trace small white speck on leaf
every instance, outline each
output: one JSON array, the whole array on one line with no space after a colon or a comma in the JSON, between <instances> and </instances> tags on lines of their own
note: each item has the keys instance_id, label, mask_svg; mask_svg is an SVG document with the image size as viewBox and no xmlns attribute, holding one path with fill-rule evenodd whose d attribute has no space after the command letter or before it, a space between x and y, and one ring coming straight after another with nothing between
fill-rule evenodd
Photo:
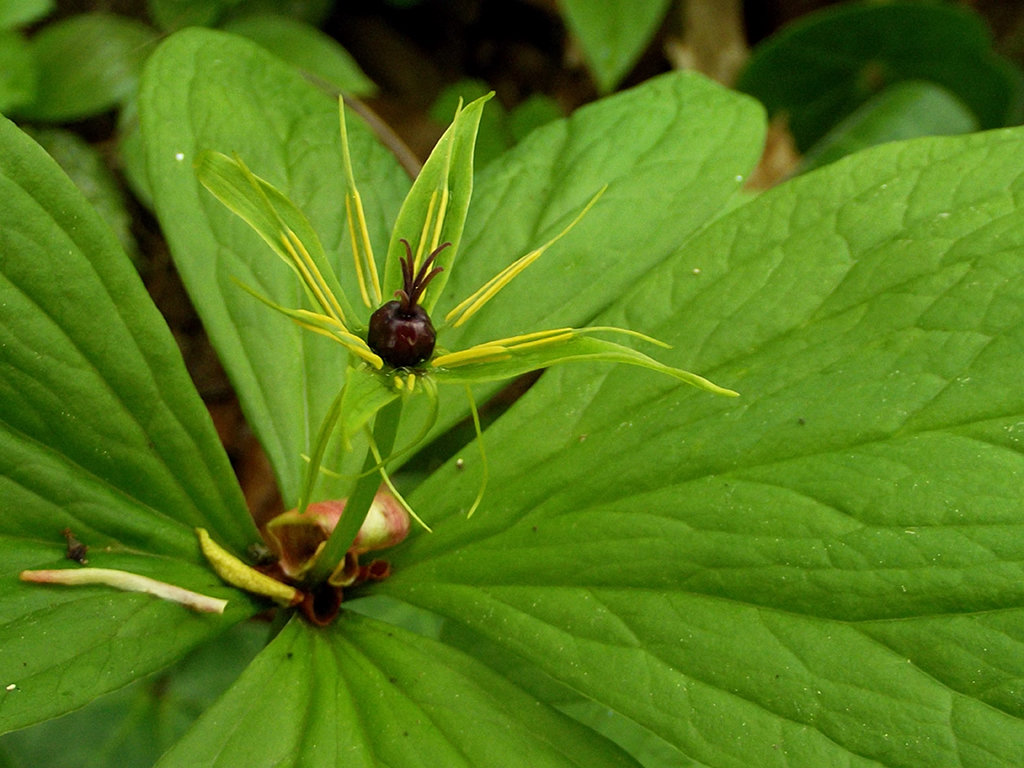
<instances>
[{"instance_id":1,"label":"small white speck on leaf","mask_svg":"<svg viewBox=\"0 0 1024 768\"><path fill-rule=\"evenodd\" d=\"M186 155L182 152L179 152L175 153L175 160L180 162L184 160L185 156Z\"/></svg>"}]
</instances>

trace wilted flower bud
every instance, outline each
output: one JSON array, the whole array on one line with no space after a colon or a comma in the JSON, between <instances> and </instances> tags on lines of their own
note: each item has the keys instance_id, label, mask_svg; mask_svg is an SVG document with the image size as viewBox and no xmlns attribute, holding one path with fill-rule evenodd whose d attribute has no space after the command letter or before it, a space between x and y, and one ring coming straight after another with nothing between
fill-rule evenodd
<instances>
[{"instance_id":1,"label":"wilted flower bud","mask_svg":"<svg viewBox=\"0 0 1024 768\"><path fill-rule=\"evenodd\" d=\"M313 565L344 512L346 500L328 500L310 504L302 515L291 509L266 523L264 534L268 544L278 558L281 570L290 579L301 580ZM330 581L337 586L346 586L356 579L358 572L358 556L362 553L394 546L404 540L410 530L410 519L407 512L389 492L382 490L377 493L364 521L343 562L338 564L334 574L351 572L351 578L340 581L333 574Z\"/></svg>"}]
</instances>

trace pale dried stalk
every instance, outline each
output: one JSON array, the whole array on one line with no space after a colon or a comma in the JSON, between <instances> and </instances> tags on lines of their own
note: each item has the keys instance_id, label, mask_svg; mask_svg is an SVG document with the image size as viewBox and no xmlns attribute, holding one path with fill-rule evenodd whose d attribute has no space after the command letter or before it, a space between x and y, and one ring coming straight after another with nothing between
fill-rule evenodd
<instances>
[{"instance_id":1,"label":"pale dried stalk","mask_svg":"<svg viewBox=\"0 0 1024 768\"><path fill-rule=\"evenodd\" d=\"M28 582L45 584L76 585L106 585L125 591L148 593L165 600L181 604L197 612L223 614L228 601L200 594L183 588L126 571L102 568L82 568L76 569L27 570L20 573L20 580Z\"/></svg>"}]
</instances>

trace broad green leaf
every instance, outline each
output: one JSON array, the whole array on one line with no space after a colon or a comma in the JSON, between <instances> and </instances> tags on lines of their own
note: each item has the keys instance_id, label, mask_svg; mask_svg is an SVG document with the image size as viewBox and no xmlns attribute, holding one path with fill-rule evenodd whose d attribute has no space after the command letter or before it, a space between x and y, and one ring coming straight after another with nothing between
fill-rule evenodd
<instances>
[{"instance_id":1,"label":"broad green leaf","mask_svg":"<svg viewBox=\"0 0 1024 768\"><path fill-rule=\"evenodd\" d=\"M53 0L6 0L0 7L0 29L10 29L36 21L48 15L53 9Z\"/></svg>"},{"instance_id":2,"label":"broad green leaf","mask_svg":"<svg viewBox=\"0 0 1024 768\"><path fill-rule=\"evenodd\" d=\"M317 26L325 19L331 8L331 0L146 0L148 14L163 30L172 31L191 26L212 26L237 16L242 17L257 14L274 14L304 21Z\"/></svg>"},{"instance_id":3,"label":"broad green leaf","mask_svg":"<svg viewBox=\"0 0 1024 768\"><path fill-rule=\"evenodd\" d=\"M30 45L18 31L0 30L0 111L7 113L13 111L31 101L35 96L39 74L37 65Z\"/></svg>"},{"instance_id":4,"label":"broad green leaf","mask_svg":"<svg viewBox=\"0 0 1024 768\"><path fill-rule=\"evenodd\" d=\"M39 68L38 85L33 102L19 108L18 115L27 119L59 122L85 118L108 110L120 104L134 93L143 62L152 50L157 38L155 31L134 19L101 13L92 13L75 16L45 26L31 39L31 47Z\"/></svg>"},{"instance_id":5,"label":"broad green leaf","mask_svg":"<svg viewBox=\"0 0 1024 768\"><path fill-rule=\"evenodd\" d=\"M308 24L275 14L245 16L229 22L224 26L225 30L252 40L285 61L335 89L360 96L372 96L376 90L374 83L364 74L355 61L335 40Z\"/></svg>"},{"instance_id":6,"label":"broad green leaf","mask_svg":"<svg viewBox=\"0 0 1024 768\"><path fill-rule=\"evenodd\" d=\"M317 766L459 766L506 765L599 767L636 765L613 745L526 694L467 655L398 628L347 612L335 626L323 632L293 620L255 660L232 688L160 762L159 766Z\"/></svg>"},{"instance_id":7,"label":"broad green leaf","mask_svg":"<svg viewBox=\"0 0 1024 768\"><path fill-rule=\"evenodd\" d=\"M173 31L189 26L211 26L218 22L230 9L238 4L238 0L146 0L148 15L164 31Z\"/></svg>"},{"instance_id":8,"label":"broad green leaf","mask_svg":"<svg viewBox=\"0 0 1024 768\"><path fill-rule=\"evenodd\" d=\"M805 171L830 163L846 155L882 143L931 135L941 135L973 132L979 129L978 120L962 101L942 87L919 81L904 81L891 86L870 99L837 125L808 151L801 163L801 170Z\"/></svg>"},{"instance_id":9,"label":"broad green leaf","mask_svg":"<svg viewBox=\"0 0 1024 768\"><path fill-rule=\"evenodd\" d=\"M171 662L195 644L220 632L253 610L247 598L225 588L200 559L192 527L207 525L222 542L239 550L258 537L213 426L184 368L177 347L116 239L53 160L9 121L0 121L0 296L0 549L5 590L0 591L0 668L8 678L0 702L0 731L16 728L65 712ZM20 570L68 566L62 530L68 528L89 547L89 566L125 569L232 601L225 617L201 616L146 595L120 593L106 587L59 587L18 583Z\"/></svg>"},{"instance_id":10,"label":"broad green leaf","mask_svg":"<svg viewBox=\"0 0 1024 768\"><path fill-rule=\"evenodd\" d=\"M131 230L131 218L126 205L125 197L115 177L106 164L101 153L73 132L59 129L33 131L32 136L57 162L82 192L88 202L100 215L117 236L120 245L134 261L139 262L138 248Z\"/></svg>"},{"instance_id":11,"label":"broad green leaf","mask_svg":"<svg viewBox=\"0 0 1024 768\"><path fill-rule=\"evenodd\" d=\"M625 368L551 370L485 434L492 474L486 502L469 523L458 513L477 483L471 462L443 468L409 497L434 526L434 535L415 534L393 557L394 576L374 589L463 625L565 685L643 726L700 765L899 766L913 765L1018 766L1024 762L1024 704L1014 686L1024 673L1024 507L1021 500L1024 342L1024 130L885 145L793 180L709 224L598 319L611 325L642 316L645 330L673 344L663 362L699 371L744 393L740 399L713 398ZM465 651L497 666L489 645L466 645Z\"/></svg>"},{"instance_id":12,"label":"broad green leaf","mask_svg":"<svg viewBox=\"0 0 1024 768\"><path fill-rule=\"evenodd\" d=\"M459 250L473 187L474 149L482 111L487 101L491 98L490 94L469 103L457 113L452 124L437 143L416 179L396 219L388 247L383 277L383 293L386 298L402 287L400 258L406 255L405 246L399 241L404 238L410 243L418 265L435 248L446 242L453 244L438 255L434 265L445 270L435 277L419 302L427 312L431 312L446 284Z\"/></svg>"},{"instance_id":13,"label":"broad green leaf","mask_svg":"<svg viewBox=\"0 0 1024 768\"><path fill-rule=\"evenodd\" d=\"M106 768L114 764L122 768L149 768L232 683L266 642L268 629L264 623L246 622L235 626L221 636L202 646L168 669L94 700L83 709L33 727L0 737L0 764L6 768Z\"/></svg>"},{"instance_id":14,"label":"broad green leaf","mask_svg":"<svg viewBox=\"0 0 1024 768\"><path fill-rule=\"evenodd\" d=\"M312 224L346 294L358 297L343 202L345 193L341 159L337 100L316 90L301 75L255 45L232 35L195 29L172 35L153 55L141 86L140 111L156 208L182 278L240 398L246 416L270 458L286 503L294 505L308 454L326 411L344 383L348 353L338 344L303 329L269 309L237 285L242 282L283 307L304 307L305 295L295 275L251 229L199 184L194 164L202 152L212 150L240 157L253 172L287 194ZM365 126L349 115L349 136L374 242L384 243L409 184L394 160L371 137ZM330 456L326 466L340 468L338 456ZM345 495L342 483L333 495Z\"/></svg>"},{"instance_id":15,"label":"broad green leaf","mask_svg":"<svg viewBox=\"0 0 1024 768\"><path fill-rule=\"evenodd\" d=\"M323 26L327 21L333 9L333 0L232 0L230 10L230 18L243 18L256 15L268 15L273 14L297 20L318 27ZM200 0L206 2L210 0Z\"/></svg>"},{"instance_id":16,"label":"broad green leaf","mask_svg":"<svg viewBox=\"0 0 1024 768\"><path fill-rule=\"evenodd\" d=\"M800 150L807 150L840 120L873 95L902 80L925 80L944 87L963 101L975 114L983 129L1011 125L1021 120L1023 78L1018 68L993 52L991 35L982 19L970 10L951 3L891 2L852 2L828 8L804 17L756 47L736 87L762 100L771 115L783 111Z\"/></svg>"},{"instance_id":17,"label":"broad green leaf","mask_svg":"<svg viewBox=\"0 0 1024 768\"><path fill-rule=\"evenodd\" d=\"M600 91L608 93L627 75L648 45L671 4L668 0L607 0L598 3L585 0L558 0L567 24L579 41Z\"/></svg>"},{"instance_id":18,"label":"broad green leaf","mask_svg":"<svg viewBox=\"0 0 1024 768\"><path fill-rule=\"evenodd\" d=\"M681 243L726 208L757 158L763 135L762 115L756 104L722 89L695 74L679 73L657 78L627 92L580 109L572 117L541 127L478 175L457 264L437 308L445 313L503 268L559 233L606 184L608 188L591 211L563 238L461 328L440 330L437 343L451 351L497 338L551 328L585 326L637 278L676 253ZM639 313L623 326L646 334L652 331Z\"/></svg>"}]
</instances>

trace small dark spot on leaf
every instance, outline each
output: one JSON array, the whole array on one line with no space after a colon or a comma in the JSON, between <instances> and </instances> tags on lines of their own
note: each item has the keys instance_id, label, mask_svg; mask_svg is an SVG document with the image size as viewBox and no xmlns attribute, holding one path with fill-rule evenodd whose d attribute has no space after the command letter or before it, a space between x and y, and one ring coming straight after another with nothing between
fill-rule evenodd
<instances>
[{"instance_id":1,"label":"small dark spot on leaf","mask_svg":"<svg viewBox=\"0 0 1024 768\"><path fill-rule=\"evenodd\" d=\"M392 676L388 678L388 682L392 684L396 684L397 682L397 678Z\"/></svg>"},{"instance_id":2,"label":"small dark spot on leaf","mask_svg":"<svg viewBox=\"0 0 1024 768\"><path fill-rule=\"evenodd\" d=\"M536 533L538 531L538 527L535 525L531 527L532 532Z\"/></svg>"},{"instance_id":3,"label":"small dark spot on leaf","mask_svg":"<svg viewBox=\"0 0 1024 768\"><path fill-rule=\"evenodd\" d=\"M286 657L288 659L294 658L293 657L293 652L287 652Z\"/></svg>"},{"instance_id":4,"label":"small dark spot on leaf","mask_svg":"<svg viewBox=\"0 0 1024 768\"><path fill-rule=\"evenodd\" d=\"M801 417L797 419L797 423L802 426L806 423L804 418L802 417Z\"/></svg>"}]
</instances>

